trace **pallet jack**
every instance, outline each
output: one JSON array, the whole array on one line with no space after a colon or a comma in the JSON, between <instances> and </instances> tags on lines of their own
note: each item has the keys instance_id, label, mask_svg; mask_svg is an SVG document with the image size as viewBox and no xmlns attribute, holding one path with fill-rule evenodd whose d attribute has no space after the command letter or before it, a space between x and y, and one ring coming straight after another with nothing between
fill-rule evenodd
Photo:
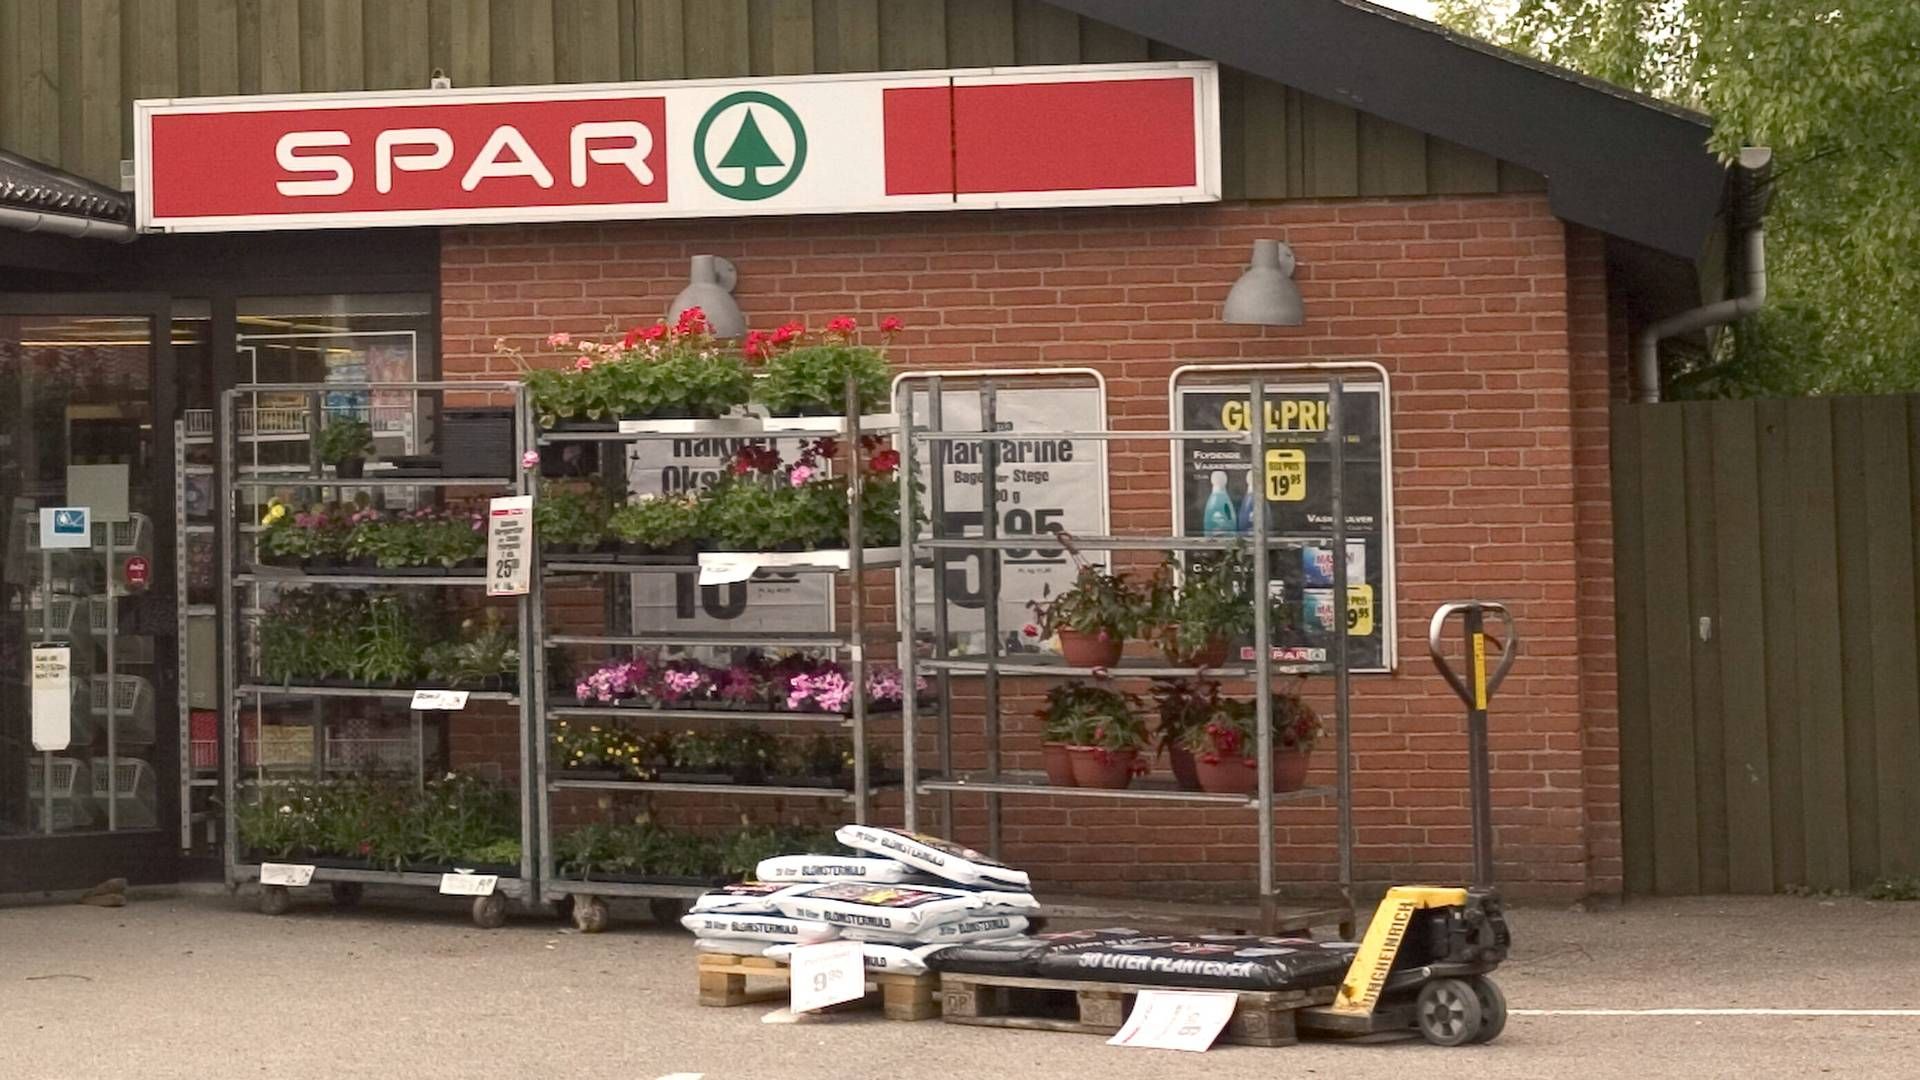
<instances>
[{"instance_id":1,"label":"pallet jack","mask_svg":"<svg viewBox=\"0 0 1920 1080\"><path fill-rule=\"evenodd\" d=\"M1376 912L1331 1005L1303 1009L1295 1015L1300 1033L1341 1038L1416 1029L1430 1044L1449 1046L1490 1042L1502 1032L1507 1018L1506 1001L1489 974L1506 958L1511 938L1493 876L1487 717L1488 702L1510 670L1518 651L1518 637L1505 606L1490 601L1458 601L1442 605L1431 619L1428 642L1431 658L1444 678L1467 705L1474 873L1473 887L1400 886L1389 890ZM1462 679L1446 660L1441 641L1448 622L1456 614L1463 615L1469 679ZM1489 671L1486 617L1491 614L1501 623L1502 637L1492 639L1500 655Z\"/></svg>"}]
</instances>

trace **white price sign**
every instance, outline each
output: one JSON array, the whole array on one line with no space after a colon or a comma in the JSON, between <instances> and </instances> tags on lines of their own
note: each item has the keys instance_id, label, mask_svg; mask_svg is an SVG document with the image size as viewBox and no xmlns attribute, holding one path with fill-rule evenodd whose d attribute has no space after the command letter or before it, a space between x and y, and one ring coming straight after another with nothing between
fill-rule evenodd
<instances>
[{"instance_id":1,"label":"white price sign","mask_svg":"<svg viewBox=\"0 0 1920 1080\"><path fill-rule=\"evenodd\" d=\"M311 881L316 868L310 865L270 863L262 863L259 882L264 886L306 887Z\"/></svg>"},{"instance_id":2,"label":"white price sign","mask_svg":"<svg viewBox=\"0 0 1920 1080\"><path fill-rule=\"evenodd\" d=\"M523 595L529 592L533 558L533 496L523 495L490 499L488 521L487 596Z\"/></svg>"},{"instance_id":3,"label":"white price sign","mask_svg":"<svg viewBox=\"0 0 1920 1080\"><path fill-rule=\"evenodd\" d=\"M460 711L466 707L470 692L462 690L426 689L415 689L410 706L413 711Z\"/></svg>"},{"instance_id":4,"label":"white price sign","mask_svg":"<svg viewBox=\"0 0 1920 1080\"><path fill-rule=\"evenodd\" d=\"M796 948L790 953L790 1010L795 1013L814 1011L836 1004L865 997L865 973L862 946L854 941L836 941Z\"/></svg>"},{"instance_id":5,"label":"white price sign","mask_svg":"<svg viewBox=\"0 0 1920 1080\"><path fill-rule=\"evenodd\" d=\"M490 874L473 874L462 870L442 875L439 890L441 895L473 896L478 897L493 895L499 876Z\"/></svg>"},{"instance_id":6,"label":"white price sign","mask_svg":"<svg viewBox=\"0 0 1920 1080\"><path fill-rule=\"evenodd\" d=\"M33 647L31 657L31 728L33 749L40 751L55 751L67 749L71 740L71 650L68 646Z\"/></svg>"},{"instance_id":7,"label":"white price sign","mask_svg":"<svg viewBox=\"0 0 1920 1080\"><path fill-rule=\"evenodd\" d=\"M748 581L760 566L759 556L754 553L708 553L701 556L698 584L702 586L733 584Z\"/></svg>"},{"instance_id":8,"label":"white price sign","mask_svg":"<svg viewBox=\"0 0 1920 1080\"><path fill-rule=\"evenodd\" d=\"M1144 990L1137 995L1134 1007L1123 1027L1109 1041L1109 1045L1197 1052L1208 1050L1229 1021L1237 1003L1237 994L1230 992L1212 992Z\"/></svg>"}]
</instances>

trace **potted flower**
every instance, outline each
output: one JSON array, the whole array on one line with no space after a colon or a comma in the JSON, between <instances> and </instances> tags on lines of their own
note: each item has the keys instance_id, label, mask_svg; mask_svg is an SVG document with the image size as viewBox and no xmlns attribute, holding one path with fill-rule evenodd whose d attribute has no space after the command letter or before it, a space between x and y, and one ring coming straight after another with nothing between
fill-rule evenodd
<instances>
[{"instance_id":1,"label":"potted flower","mask_svg":"<svg viewBox=\"0 0 1920 1080\"><path fill-rule=\"evenodd\" d=\"M374 445L371 427L367 422L339 415L331 417L317 436L315 442L317 455L324 464L333 466L338 477L344 479L356 479L363 476L365 462Z\"/></svg>"},{"instance_id":2,"label":"potted flower","mask_svg":"<svg viewBox=\"0 0 1920 1080\"><path fill-rule=\"evenodd\" d=\"M1048 693L1045 705L1035 712L1042 726L1043 767L1049 786L1072 787L1076 786L1069 747L1087 742L1081 718L1072 707L1077 697L1089 689L1084 683L1075 681L1056 684Z\"/></svg>"},{"instance_id":3,"label":"potted flower","mask_svg":"<svg viewBox=\"0 0 1920 1080\"><path fill-rule=\"evenodd\" d=\"M1156 626L1161 651L1170 663L1201 668L1219 667L1227 661L1232 642L1252 636L1254 618L1251 557L1244 549L1236 549L1212 559L1193 558L1182 575L1177 560L1170 555L1156 575L1149 589L1149 621Z\"/></svg>"},{"instance_id":4,"label":"potted flower","mask_svg":"<svg viewBox=\"0 0 1920 1080\"><path fill-rule=\"evenodd\" d=\"M753 393L773 417L841 416L846 410L848 380L853 382L860 414L871 413L888 401L890 369L883 348L859 344L855 339L858 324L850 315L831 319L824 334L809 337L800 323L790 323L770 333L750 331L744 344L748 358L764 360L762 376ZM881 331L888 340L902 326L896 317L881 320Z\"/></svg>"},{"instance_id":5,"label":"potted flower","mask_svg":"<svg viewBox=\"0 0 1920 1080\"><path fill-rule=\"evenodd\" d=\"M1183 741L1195 755L1196 774L1202 790L1213 793L1250 794L1257 789L1257 715L1253 702L1223 700L1206 723L1187 732ZM1325 730L1313 709L1294 694L1276 692L1272 697L1274 791L1281 792L1296 791L1305 783L1312 747Z\"/></svg>"},{"instance_id":6,"label":"potted flower","mask_svg":"<svg viewBox=\"0 0 1920 1080\"><path fill-rule=\"evenodd\" d=\"M1060 651L1069 666L1085 668L1105 668L1119 662L1126 638L1139 627L1146 598L1125 576L1109 573L1091 564L1081 563L1073 585L1051 599L1029 602L1038 617L1038 636L1057 638Z\"/></svg>"},{"instance_id":7,"label":"potted flower","mask_svg":"<svg viewBox=\"0 0 1920 1080\"><path fill-rule=\"evenodd\" d=\"M644 494L623 504L612 512L607 521L607 529L620 541L622 557L687 560L697 551L696 539L701 523L701 506L698 497L692 492L664 495Z\"/></svg>"},{"instance_id":8,"label":"potted flower","mask_svg":"<svg viewBox=\"0 0 1920 1080\"><path fill-rule=\"evenodd\" d=\"M688 308L673 325L662 322L629 330L617 344L600 343L557 332L546 339L547 346L565 351L566 362L534 369L515 349L501 349L519 368L541 427L612 431L621 420L718 418L747 403L753 379L742 355L716 342L699 307Z\"/></svg>"},{"instance_id":9,"label":"potted flower","mask_svg":"<svg viewBox=\"0 0 1920 1080\"><path fill-rule=\"evenodd\" d=\"M1164 752L1179 789L1187 791L1201 790L1194 753L1187 744L1189 734L1212 720L1221 707L1219 684L1211 681L1180 679L1163 679L1154 681L1152 693L1157 706L1159 723L1155 732L1156 756Z\"/></svg>"},{"instance_id":10,"label":"potted flower","mask_svg":"<svg viewBox=\"0 0 1920 1080\"><path fill-rule=\"evenodd\" d=\"M605 498L598 492L587 488L544 485L535 502L535 530L543 550L549 555L578 557L595 553L606 538L610 512Z\"/></svg>"},{"instance_id":11,"label":"potted flower","mask_svg":"<svg viewBox=\"0 0 1920 1080\"><path fill-rule=\"evenodd\" d=\"M519 657L517 633L495 608L488 608L481 615L463 620L459 628L460 640L435 644L425 651L422 658L429 677L451 688L476 688L482 690L516 689L518 685Z\"/></svg>"},{"instance_id":12,"label":"potted flower","mask_svg":"<svg viewBox=\"0 0 1920 1080\"><path fill-rule=\"evenodd\" d=\"M1103 688L1081 685L1067 696L1059 715L1060 733L1069 734L1075 742L1067 748L1075 786L1098 789L1119 789L1129 786L1134 776L1148 770L1140 755L1149 743L1145 725L1135 711L1138 701L1133 695Z\"/></svg>"}]
</instances>

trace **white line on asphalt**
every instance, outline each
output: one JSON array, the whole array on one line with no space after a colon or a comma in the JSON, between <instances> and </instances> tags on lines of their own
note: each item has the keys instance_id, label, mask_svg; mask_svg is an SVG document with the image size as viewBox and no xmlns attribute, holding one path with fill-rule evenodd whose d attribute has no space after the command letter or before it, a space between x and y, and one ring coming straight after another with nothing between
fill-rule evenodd
<instances>
[{"instance_id":1,"label":"white line on asphalt","mask_svg":"<svg viewBox=\"0 0 1920 1080\"><path fill-rule=\"evenodd\" d=\"M656 1080L702 1080L704 1073L675 1073L661 1076Z\"/></svg>"},{"instance_id":2,"label":"white line on asphalt","mask_svg":"<svg viewBox=\"0 0 1920 1080\"><path fill-rule=\"evenodd\" d=\"M1636 1009L1575 1008L1571 1009L1511 1009L1512 1015L1523 1016L1664 1017L1769 1016L1840 1017L1920 1017L1920 1009L1906 1008L1856 1009L1834 1008L1670 1008Z\"/></svg>"}]
</instances>

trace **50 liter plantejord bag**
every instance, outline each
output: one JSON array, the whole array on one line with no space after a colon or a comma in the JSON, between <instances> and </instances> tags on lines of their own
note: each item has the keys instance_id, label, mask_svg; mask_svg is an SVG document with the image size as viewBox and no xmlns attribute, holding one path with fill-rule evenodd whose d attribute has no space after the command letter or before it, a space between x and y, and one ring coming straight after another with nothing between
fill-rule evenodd
<instances>
[{"instance_id":1,"label":"50 liter plantejord bag","mask_svg":"<svg viewBox=\"0 0 1920 1080\"><path fill-rule=\"evenodd\" d=\"M1064 943L1045 948L1034 960L1034 974L1048 978L1121 982L1174 987L1261 990L1305 989L1339 984L1358 946L1345 942L1319 943L1307 939L1234 935L1143 935L1131 938Z\"/></svg>"},{"instance_id":2,"label":"50 liter plantejord bag","mask_svg":"<svg viewBox=\"0 0 1920 1080\"><path fill-rule=\"evenodd\" d=\"M1070 944L1087 944L1141 937L1141 931L1129 928L1106 928L1094 930L1057 931L1036 935L983 940L958 944L940 951L929 960L929 966L935 971L1027 977L1036 975L1040 957L1058 946Z\"/></svg>"},{"instance_id":3,"label":"50 liter plantejord bag","mask_svg":"<svg viewBox=\"0 0 1920 1080\"><path fill-rule=\"evenodd\" d=\"M803 855L783 855L763 859L757 866L755 876L763 883L820 883L847 880L886 883L902 883L921 879L922 875L901 862L887 858Z\"/></svg>"},{"instance_id":4,"label":"50 liter plantejord bag","mask_svg":"<svg viewBox=\"0 0 1920 1080\"><path fill-rule=\"evenodd\" d=\"M855 824L841 827L836 833L836 839L845 846L894 859L911 867L961 885L1029 891L1031 887L1029 874L999 862L984 854L943 839L894 829Z\"/></svg>"},{"instance_id":5,"label":"50 liter plantejord bag","mask_svg":"<svg viewBox=\"0 0 1920 1080\"><path fill-rule=\"evenodd\" d=\"M944 923L960 921L976 915L1014 914L1038 907L1032 896L1022 893L980 892L921 885L893 885L844 882L795 889L772 899L778 909L791 918L821 922L840 928L857 928L881 931L909 938Z\"/></svg>"}]
</instances>

